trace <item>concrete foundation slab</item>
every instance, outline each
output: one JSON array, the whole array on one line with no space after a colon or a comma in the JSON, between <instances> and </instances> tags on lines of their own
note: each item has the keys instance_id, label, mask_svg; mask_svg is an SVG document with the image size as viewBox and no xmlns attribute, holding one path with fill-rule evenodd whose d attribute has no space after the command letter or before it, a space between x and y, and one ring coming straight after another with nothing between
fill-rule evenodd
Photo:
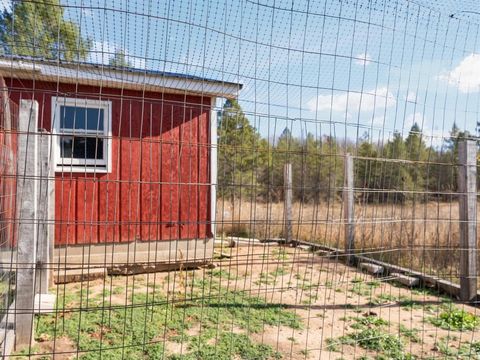
<instances>
[{"instance_id":1,"label":"concrete foundation slab","mask_svg":"<svg viewBox=\"0 0 480 360\"><path fill-rule=\"evenodd\" d=\"M48 313L52 313L55 307L56 294L51 294L47 293L45 294L37 294L35 295L34 310L35 314Z\"/></svg>"}]
</instances>

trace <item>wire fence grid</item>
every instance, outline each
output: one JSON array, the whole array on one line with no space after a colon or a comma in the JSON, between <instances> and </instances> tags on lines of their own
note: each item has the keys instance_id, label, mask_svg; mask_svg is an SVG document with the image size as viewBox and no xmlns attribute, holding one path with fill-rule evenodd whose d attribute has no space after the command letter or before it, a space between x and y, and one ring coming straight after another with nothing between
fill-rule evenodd
<instances>
[{"instance_id":1,"label":"wire fence grid","mask_svg":"<svg viewBox=\"0 0 480 360\"><path fill-rule=\"evenodd\" d=\"M341 0L192 0L143 1L77 0L15 0L0 2L0 257L0 345L3 358L66 359L470 359L480 358L480 315L477 308L477 203L480 91L479 6L475 1Z\"/></svg>"}]
</instances>

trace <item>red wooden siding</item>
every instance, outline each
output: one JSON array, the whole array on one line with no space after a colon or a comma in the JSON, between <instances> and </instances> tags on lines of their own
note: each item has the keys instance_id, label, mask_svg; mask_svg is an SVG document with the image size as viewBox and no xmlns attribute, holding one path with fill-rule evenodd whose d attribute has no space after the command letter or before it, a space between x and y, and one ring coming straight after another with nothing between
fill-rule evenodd
<instances>
[{"instance_id":1,"label":"red wooden siding","mask_svg":"<svg viewBox=\"0 0 480 360\"><path fill-rule=\"evenodd\" d=\"M59 96L85 98L112 101L112 172L107 174L71 173L56 173L55 187L56 205L55 241L57 245L104 243L169 239L189 239L210 237L210 195L209 122L210 98L113 89L39 82L8 80L12 99L17 102L21 99L35 99L40 103L39 126L50 132L51 114L51 96Z\"/></svg>"},{"instance_id":2,"label":"red wooden siding","mask_svg":"<svg viewBox=\"0 0 480 360\"><path fill-rule=\"evenodd\" d=\"M17 138L18 116L18 106L7 98L7 93L2 89L5 89L4 80L0 76L0 86L2 90L0 94L0 248L4 249L13 247L16 243L16 237L17 235L15 223L16 219L16 188L17 184L16 180L17 170Z\"/></svg>"}]
</instances>

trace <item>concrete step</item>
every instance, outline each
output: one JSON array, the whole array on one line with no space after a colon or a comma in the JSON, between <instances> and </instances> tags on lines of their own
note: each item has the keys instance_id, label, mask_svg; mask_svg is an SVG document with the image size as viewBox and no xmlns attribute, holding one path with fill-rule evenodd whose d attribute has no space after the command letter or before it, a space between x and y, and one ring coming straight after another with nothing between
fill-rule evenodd
<instances>
[{"instance_id":1,"label":"concrete step","mask_svg":"<svg viewBox=\"0 0 480 360\"><path fill-rule=\"evenodd\" d=\"M374 275L379 275L383 274L384 270L385 269L381 266L370 263L363 262L359 264L360 269Z\"/></svg>"},{"instance_id":2,"label":"concrete step","mask_svg":"<svg viewBox=\"0 0 480 360\"><path fill-rule=\"evenodd\" d=\"M412 287L417 286L419 285L420 281L418 278L409 276L399 273L391 273L390 275L392 276L392 280L396 281L408 287Z\"/></svg>"}]
</instances>

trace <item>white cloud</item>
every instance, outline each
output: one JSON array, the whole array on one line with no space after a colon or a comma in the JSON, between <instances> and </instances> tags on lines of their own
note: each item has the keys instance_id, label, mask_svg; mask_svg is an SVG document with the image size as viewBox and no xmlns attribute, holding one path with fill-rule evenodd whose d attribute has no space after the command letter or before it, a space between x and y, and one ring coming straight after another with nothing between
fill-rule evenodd
<instances>
[{"instance_id":1,"label":"white cloud","mask_svg":"<svg viewBox=\"0 0 480 360\"><path fill-rule=\"evenodd\" d=\"M415 103L417 100L417 95L415 91L408 91L406 96L405 99L407 102L411 102Z\"/></svg>"},{"instance_id":2,"label":"white cloud","mask_svg":"<svg viewBox=\"0 0 480 360\"><path fill-rule=\"evenodd\" d=\"M91 50L88 58L88 62L99 64L109 64L110 59L114 56L115 52L121 48L116 45L107 41L101 42L97 41L93 41ZM131 63L133 68L144 69L146 64L145 59L139 58L132 55L126 50L124 50L125 54L125 59Z\"/></svg>"},{"instance_id":3,"label":"white cloud","mask_svg":"<svg viewBox=\"0 0 480 360\"><path fill-rule=\"evenodd\" d=\"M335 112L346 112L348 113L360 111L369 111L382 109L395 106L396 100L393 94L385 87L382 87L363 92L346 92L336 95L321 95L308 101L307 105L310 111L316 112L319 111L329 111L330 109Z\"/></svg>"},{"instance_id":4,"label":"white cloud","mask_svg":"<svg viewBox=\"0 0 480 360\"><path fill-rule=\"evenodd\" d=\"M371 64L372 60L371 56L367 53L361 53L356 56L356 64L363 66L367 66L367 65Z\"/></svg>"},{"instance_id":5,"label":"white cloud","mask_svg":"<svg viewBox=\"0 0 480 360\"><path fill-rule=\"evenodd\" d=\"M427 146L440 147L443 145L447 134L442 130L432 130L430 131L426 131L424 135L424 140Z\"/></svg>"},{"instance_id":6,"label":"white cloud","mask_svg":"<svg viewBox=\"0 0 480 360\"><path fill-rule=\"evenodd\" d=\"M439 78L444 81L453 86L456 86L461 92L465 93L472 92L480 90L480 54L476 54L472 53L464 58L459 64L459 65L449 72L440 75Z\"/></svg>"},{"instance_id":7,"label":"white cloud","mask_svg":"<svg viewBox=\"0 0 480 360\"><path fill-rule=\"evenodd\" d=\"M115 52L117 48L115 44L112 44L106 41L105 42L93 41L88 58L89 62L97 64L108 64L110 59Z\"/></svg>"},{"instance_id":8,"label":"white cloud","mask_svg":"<svg viewBox=\"0 0 480 360\"><path fill-rule=\"evenodd\" d=\"M0 11L9 10L11 10L12 3L11 0L0 0Z\"/></svg>"},{"instance_id":9,"label":"white cloud","mask_svg":"<svg viewBox=\"0 0 480 360\"><path fill-rule=\"evenodd\" d=\"M140 69L145 69L146 61L144 58L139 57L135 57L127 52L126 53L126 60L131 63L133 68Z\"/></svg>"},{"instance_id":10,"label":"white cloud","mask_svg":"<svg viewBox=\"0 0 480 360\"><path fill-rule=\"evenodd\" d=\"M385 125L386 117L383 115L379 115L381 116L375 116L372 120L371 124L375 127L384 127Z\"/></svg>"},{"instance_id":11,"label":"white cloud","mask_svg":"<svg viewBox=\"0 0 480 360\"><path fill-rule=\"evenodd\" d=\"M404 122L404 129L408 130L412 127L414 123L417 123L420 128L424 127L425 125L426 119L423 114L424 113L419 112L415 112L415 113L407 115Z\"/></svg>"},{"instance_id":12,"label":"white cloud","mask_svg":"<svg viewBox=\"0 0 480 360\"><path fill-rule=\"evenodd\" d=\"M442 145L445 135L443 130L439 129L432 128L432 125L428 118L426 118L424 114L420 112L416 112L406 116L405 120L404 125L405 134L408 134L409 129L410 130L414 123L417 123L422 133L422 138L427 146L431 146L438 147Z\"/></svg>"}]
</instances>

